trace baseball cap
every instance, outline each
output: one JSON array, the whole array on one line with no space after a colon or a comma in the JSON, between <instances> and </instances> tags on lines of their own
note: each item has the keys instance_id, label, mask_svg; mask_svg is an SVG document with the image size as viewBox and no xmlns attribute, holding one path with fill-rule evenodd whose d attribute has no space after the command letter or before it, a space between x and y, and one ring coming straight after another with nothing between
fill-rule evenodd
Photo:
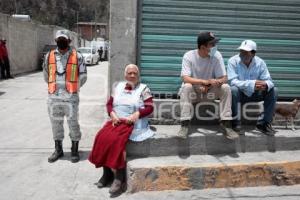
<instances>
[{"instance_id":1,"label":"baseball cap","mask_svg":"<svg viewBox=\"0 0 300 200\"><path fill-rule=\"evenodd\" d=\"M209 42L212 43L217 43L220 39L215 37L214 33L212 32L203 32L199 33L197 41L198 45L198 47L199 47L204 44Z\"/></svg>"},{"instance_id":2,"label":"baseball cap","mask_svg":"<svg viewBox=\"0 0 300 200\"><path fill-rule=\"evenodd\" d=\"M256 51L257 50L257 46L255 42L251 40L245 40L241 43L240 47L239 47L236 49L247 51L254 51L252 50Z\"/></svg>"},{"instance_id":3,"label":"baseball cap","mask_svg":"<svg viewBox=\"0 0 300 200\"><path fill-rule=\"evenodd\" d=\"M58 30L56 33L55 39L60 38L58 37L63 37L67 39L70 39L70 35L68 30Z\"/></svg>"}]
</instances>

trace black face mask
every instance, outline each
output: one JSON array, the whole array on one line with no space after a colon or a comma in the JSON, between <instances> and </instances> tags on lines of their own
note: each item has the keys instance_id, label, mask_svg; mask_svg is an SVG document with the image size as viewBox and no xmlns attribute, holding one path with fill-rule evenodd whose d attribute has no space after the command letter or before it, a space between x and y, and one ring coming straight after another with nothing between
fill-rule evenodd
<instances>
[{"instance_id":1,"label":"black face mask","mask_svg":"<svg viewBox=\"0 0 300 200\"><path fill-rule=\"evenodd\" d=\"M58 39L57 44L58 49L63 50L67 49L69 45L69 44L68 40L59 40Z\"/></svg>"},{"instance_id":2,"label":"black face mask","mask_svg":"<svg viewBox=\"0 0 300 200\"><path fill-rule=\"evenodd\" d=\"M254 56L245 55L241 54L239 55L241 59L241 60L243 63L247 63L251 62L251 61L253 57Z\"/></svg>"}]
</instances>

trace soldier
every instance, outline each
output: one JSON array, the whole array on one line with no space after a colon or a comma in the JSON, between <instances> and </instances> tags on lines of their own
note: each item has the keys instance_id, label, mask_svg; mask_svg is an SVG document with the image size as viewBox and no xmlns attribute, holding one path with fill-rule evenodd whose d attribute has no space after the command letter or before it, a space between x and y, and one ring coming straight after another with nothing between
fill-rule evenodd
<instances>
[{"instance_id":1,"label":"soldier","mask_svg":"<svg viewBox=\"0 0 300 200\"><path fill-rule=\"evenodd\" d=\"M71 40L68 30L59 30L56 34L55 40L57 44L57 48L46 54L43 65L44 78L48 85L48 112L51 123L54 142L55 140L55 152L47 159L50 163L54 162L64 155L62 145L62 141L64 138L64 130L63 126L64 120L64 116L66 116L70 132L69 135L72 141L71 154L71 161L74 163L79 161L80 159L78 151L79 140L81 139L81 135L80 126L78 122L79 91L79 88L87 81L87 73L85 64L82 55L74 49L70 48L70 44Z\"/></svg>"}]
</instances>

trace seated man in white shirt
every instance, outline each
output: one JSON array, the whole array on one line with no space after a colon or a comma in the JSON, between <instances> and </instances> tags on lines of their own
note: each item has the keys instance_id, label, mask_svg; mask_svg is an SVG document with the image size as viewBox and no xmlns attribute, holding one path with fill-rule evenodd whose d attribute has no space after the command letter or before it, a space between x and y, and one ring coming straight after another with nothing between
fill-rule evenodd
<instances>
[{"instance_id":1,"label":"seated man in white shirt","mask_svg":"<svg viewBox=\"0 0 300 200\"><path fill-rule=\"evenodd\" d=\"M257 46L255 42L251 40L244 40L239 47L240 53L230 58L228 62L227 72L228 76L229 83L231 87L232 97L232 114L234 119L232 126L235 131L241 131L241 105L248 102L253 102L264 101L264 111L259 118L256 127L259 131L267 135L274 135L276 131L272 128L271 124L277 98L277 89L275 88L269 72L267 68L266 64L262 59L255 55L257 50Z\"/></svg>"},{"instance_id":2,"label":"seated man in white shirt","mask_svg":"<svg viewBox=\"0 0 300 200\"><path fill-rule=\"evenodd\" d=\"M193 102L194 103L205 101L212 101L215 99L220 99L220 118L224 136L229 139L235 139L239 136L231 127L232 114L231 109L231 91L229 86L227 83L227 77L223 59L221 53L217 49L216 43L220 40L211 32L201 32L198 36L197 43L199 48L186 52L184 56L183 55L181 76L183 83L180 91L181 123L181 128L178 134L179 137L186 138L188 133L189 124L193 114L191 107Z\"/></svg>"}]
</instances>

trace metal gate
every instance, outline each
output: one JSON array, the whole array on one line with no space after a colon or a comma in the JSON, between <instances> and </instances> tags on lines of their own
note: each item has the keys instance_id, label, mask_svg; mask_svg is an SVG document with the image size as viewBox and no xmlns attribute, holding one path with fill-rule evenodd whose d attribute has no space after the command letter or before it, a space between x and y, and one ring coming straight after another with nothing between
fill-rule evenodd
<instances>
[{"instance_id":1,"label":"metal gate","mask_svg":"<svg viewBox=\"0 0 300 200\"><path fill-rule=\"evenodd\" d=\"M180 76L182 56L186 51L197 48L197 34L201 31L213 31L218 37L222 38L218 46L219 50L222 54L227 65L227 59L239 52L236 49L244 39L251 39L257 42L258 48L257 55L265 60L275 84L279 90L279 98L282 99L300 97L300 0L286 0L282 1L266 0L263 1L259 0L243 1L239 0L216 0L212 1L206 0L139 0L139 16L138 63L141 68L141 77L143 82L148 84L154 94L163 97L170 97L176 95L181 84Z\"/></svg>"}]
</instances>

